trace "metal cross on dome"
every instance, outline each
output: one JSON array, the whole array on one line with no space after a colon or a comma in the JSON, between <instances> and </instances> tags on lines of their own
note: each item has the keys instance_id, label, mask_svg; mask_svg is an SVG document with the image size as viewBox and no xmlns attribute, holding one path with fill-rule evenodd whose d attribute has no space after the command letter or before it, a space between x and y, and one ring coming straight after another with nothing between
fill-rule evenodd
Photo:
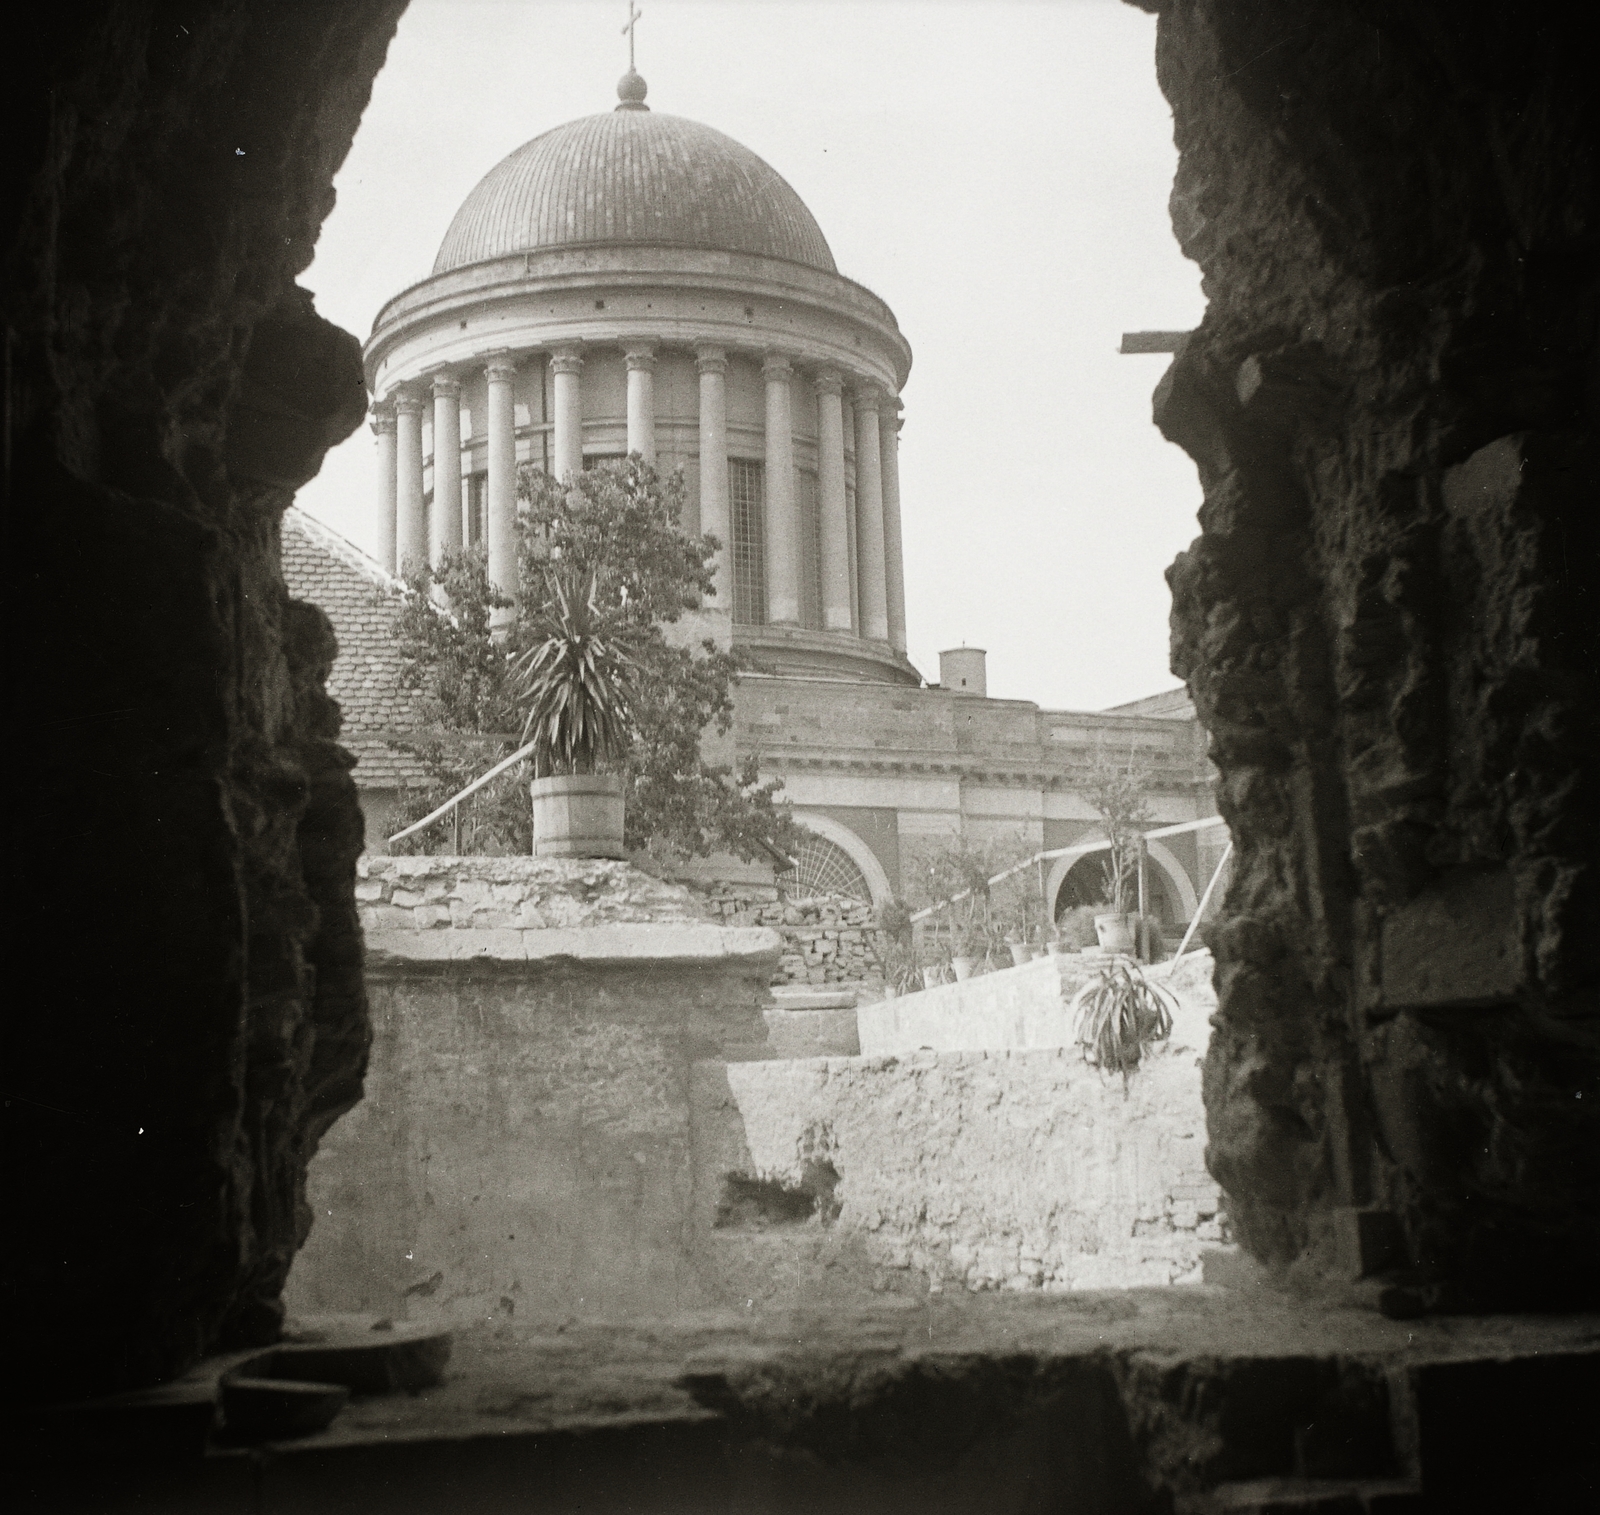
<instances>
[{"instance_id":1,"label":"metal cross on dome","mask_svg":"<svg viewBox=\"0 0 1600 1515\"><path fill-rule=\"evenodd\" d=\"M642 12L635 7L634 0L629 0L629 19L626 25L621 29L623 34L627 35L629 43L629 71L635 70L635 30L637 22L642 16Z\"/></svg>"}]
</instances>

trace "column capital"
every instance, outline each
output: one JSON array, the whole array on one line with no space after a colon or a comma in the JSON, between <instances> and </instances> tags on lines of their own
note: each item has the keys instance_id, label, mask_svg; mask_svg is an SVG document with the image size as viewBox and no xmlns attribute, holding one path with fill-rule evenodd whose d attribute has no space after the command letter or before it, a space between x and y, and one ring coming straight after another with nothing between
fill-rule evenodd
<instances>
[{"instance_id":1,"label":"column capital","mask_svg":"<svg viewBox=\"0 0 1600 1515\"><path fill-rule=\"evenodd\" d=\"M651 371L656 367L657 359L656 353L657 345L655 341L646 339L625 341L623 348L626 365L629 370L640 370Z\"/></svg>"},{"instance_id":2,"label":"column capital","mask_svg":"<svg viewBox=\"0 0 1600 1515\"><path fill-rule=\"evenodd\" d=\"M395 432L397 425L395 410L392 400L376 400L372 405L370 412L370 426L375 435Z\"/></svg>"},{"instance_id":3,"label":"column capital","mask_svg":"<svg viewBox=\"0 0 1600 1515\"><path fill-rule=\"evenodd\" d=\"M461 383L447 371L441 370L431 376L432 392L435 398L443 398L458 397L461 392Z\"/></svg>"},{"instance_id":4,"label":"column capital","mask_svg":"<svg viewBox=\"0 0 1600 1515\"><path fill-rule=\"evenodd\" d=\"M396 414L402 416L420 415L424 408L424 401L419 395L405 390L393 392L392 401Z\"/></svg>"},{"instance_id":5,"label":"column capital","mask_svg":"<svg viewBox=\"0 0 1600 1515\"><path fill-rule=\"evenodd\" d=\"M839 372L831 368L820 368L813 375L814 386L819 394L824 395L841 396L843 392L843 381Z\"/></svg>"},{"instance_id":6,"label":"column capital","mask_svg":"<svg viewBox=\"0 0 1600 1515\"><path fill-rule=\"evenodd\" d=\"M507 350L500 350L487 355L485 362L485 375L490 382L508 382L514 380L517 369L517 362L514 354Z\"/></svg>"},{"instance_id":7,"label":"column capital","mask_svg":"<svg viewBox=\"0 0 1600 1515\"><path fill-rule=\"evenodd\" d=\"M697 370L700 374L725 374L727 370L727 359L725 347L716 344L702 343L695 346Z\"/></svg>"},{"instance_id":8,"label":"column capital","mask_svg":"<svg viewBox=\"0 0 1600 1515\"><path fill-rule=\"evenodd\" d=\"M762 371L764 376L769 379L792 379L794 372L793 362L788 354L774 351L769 351L763 354Z\"/></svg>"},{"instance_id":9,"label":"column capital","mask_svg":"<svg viewBox=\"0 0 1600 1515\"><path fill-rule=\"evenodd\" d=\"M564 344L550 350L550 365L553 373L578 375L582 372L584 361L578 344Z\"/></svg>"},{"instance_id":10,"label":"column capital","mask_svg":"<svg viewBox=\"0 0 1600 1515\"><path fill-rule=\"evenodd\" d=\"M884 392L882 386L871 380L859 380L851 385L851 397L857 410L875 412L879 411L884 402Z\"/></svg>"}]
</instances>

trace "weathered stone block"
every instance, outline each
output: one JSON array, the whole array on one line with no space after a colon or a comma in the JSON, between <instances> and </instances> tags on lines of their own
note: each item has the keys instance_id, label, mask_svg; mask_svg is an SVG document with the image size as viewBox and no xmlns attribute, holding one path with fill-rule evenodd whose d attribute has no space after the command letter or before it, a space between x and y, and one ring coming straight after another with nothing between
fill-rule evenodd
<instances>
[{"instance_id":1,"label":"weathered stone block","mask_svg":"<svg viewBox=\"0 0 1600 1515\"><path fill-rule=\"evenodd\" d=\"M1384 1006L1391 1009L1483 1006L1512 1001L1522 979L1512 879L1505 870L1467 871L1444 878L1386 916L1382 931L1381 993Z\"/></svg>"}]
</instances>

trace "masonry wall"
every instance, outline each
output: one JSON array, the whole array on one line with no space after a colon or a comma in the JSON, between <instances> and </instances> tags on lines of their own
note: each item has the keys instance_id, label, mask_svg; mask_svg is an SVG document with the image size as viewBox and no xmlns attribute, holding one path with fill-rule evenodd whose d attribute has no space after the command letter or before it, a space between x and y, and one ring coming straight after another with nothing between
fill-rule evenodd
<instances>
[{"instance_id":1,"label":"masonry wall","mask_svg":"<svg viewBox=\"0 0 1600 1515\"><path fill-rule=\"evenodd\" d=\"M1581 6L1369 6L1323 0L1277 10L1248 0L1175 0L1159 5L1158 68L1181 155L1170 206L1176 237L1203 271L1209 309L1156 391L1158 424L1195 459L1205 491L1199 540L1172 566L1174 671L1187 681L1221 775L1218 802L1238 849L1223 921L1212 930L1222 1005L1206 1068L1211 1160L1246 1244L1276 1266L1324 1273L1341 1265L1337 1238L1362 1208L1393 1215L1423 1301L1445 1308L1595 1302L1600 1284L1600 813L1596 783L1596 498L1600 491L1600 120Z\"/></svg>"},{"instance_id":2,"label":"masonry wall","mask_svg":"<svg viewBox=\"0 0 1600 1515\"><path fill-rule=\"evenodd\" d=\"M762 1056L767 1032L761 1014L779 941L769 932L688 922L612 922L592 925L383 931L369 934L368 987L375 1033L365 1099L329 1136L310 1169L307 1193L317 1221L288 1281L287 1302L296 1311L361 1310L402 1318L556 1322L573 1315L615 1319L706 1305L720 1297L691 1225L695 1179L690 1160L689 1068L697 1058Z\"/></svg>"},{"instance_id":3,"label":"masonry wall","mask_svg":"<svg viewBox=\"0 0 1600 1515\"><path fill-rule=\"evenodd\" d=\"M233 0L187 7L109 0L37 9L7 42L15 219L8 221L5 308L9 709L31 736L13 745L14 847L28 862L28 887L8 919L12 960L35 966L8 1035L5 1111L13 1222L6 1260L11 1370L33 1393L85 1395L169 1376L209 1349L274 1340L280 1287L307 1224L303 1171L323 1132L359 1097L368 1031L351 886L362 821L325 682L335 649L325 616L288 596L280 571L278 524L295 491L365 415L359 342L321 318L298 286L403 0L267 7ZM97 869L93 911L72 907Z\"/></svg>"},{"instance_id":4,"label":"masonry wall","mask_svg":"<svg viewBox=\"0 0 1600 1515\"><path fill-rule=\"evenodd\" d=\"M660 881L616 860L541 860L529 857L366 856L357 864L355 893L363 927L370 932L486 931L586 927L623 922L695 922L710 919L699 900L684 886Z\"/></svg>"},{"instance_id":5,"label":"masonry wall","mask_svg":"<svg viewBox=\"0 0 1600 1515\"><path fill-rule=\"evenodd\" d=\"M362 924L369 931L491 930L589 926L620 921L709 921L734 927L771 929L783 939L783 950L773 973L772 984L826 987L882 986L879 938L871 906L838 898L790 899L772 885L733 883L685 885L658 880L625 864L592 860L577 867L530 858L389 857L368 855L358 863L356 893Z\"/></svg>"},{"instance_id":6,"label":"masonry wall","mask_svg":"<svg viewBox=\"0 0 1600 1515\"><path fill-rule=\"evenodd\" d=\"M829 1273L860 1287L922 1295L932 1288L1065 1290L1197 1282L1200 1250L1225 1238L1218 1187L1205 1170L1198 1048L1190 1043L1155 1054L1124 1089L1086 1066L1075 1048L997 1052L955 1052L698 1066L694 1074L696 1158L702 1224L712 1224L722 1276L753 1300L827 1292ZM704 1208L711 1195L729 1199L729 1179L763 1179L820 1198L811 1215L787 1221L734 1207L720 1228Z\"/></svg>"},{"instance_id":7,"label":"masonry wall","mask_svg":"<svg viewBox=\"0 0 1600 1515\"><path fill-rule=\"evenodd\" d=\"M759 885L717 884L704 892L705 907L712 917L733 925L766 927L780 932L785 945L773 981L775 985L809 985L817 988L855 986L881 988L883 980L881 956L882 942L871 905L839 898L788 899L780 890Z\"/></svg>"}]
</instances>

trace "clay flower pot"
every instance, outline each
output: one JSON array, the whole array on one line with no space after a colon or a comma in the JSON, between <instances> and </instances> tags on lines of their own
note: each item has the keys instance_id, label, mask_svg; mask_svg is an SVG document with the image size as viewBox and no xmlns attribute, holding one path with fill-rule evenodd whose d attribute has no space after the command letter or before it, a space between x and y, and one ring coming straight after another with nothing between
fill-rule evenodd
<instances>
[{"instance_id":1,"label":"clay flower pot","mask_svg":"<svg viewBox=\"0 0 1600 1515\"><path fill-rule=\"evenodd\" d=\"M1122 953L1132 953L1135 948L1135 938L1127 915L1122 913L1095 915L1094 922L1100 946L1107 951Z\"/></svg>"},{"instance_id":2,"label":"clay flower pot","mask_svg":"<svg viewBox=\"0 0 1600 1515\"><path fill-rule=\"evenodd\" d=\"M1013 966L1021 966L1031 959L1031 949L1026 945L1017 941L1008 941L1007 945L1011 956Z\"/></svg>"},{"instance_id":3,"label":"clay flower pot","mask_svg":"<svg viewBox=\"0 0 1600 1515\"><path fill-rule=\"evenodd\" d=\"M965 955L952 957L952 966L956 981L965 981L971 977L975 966L975 959Z\"/></svg>"},{"instance_id":4,"label":"clay flower pot","mask_svg":"<svg viewBox=\"0 0 1600 1515\"><path fill-rule=\"evenodd\" d=\"M574 774L533 779L530 786L533 814L533 856L550 858L622 858L625 804L620 775Z\"/></svg>"}]
</instances>

